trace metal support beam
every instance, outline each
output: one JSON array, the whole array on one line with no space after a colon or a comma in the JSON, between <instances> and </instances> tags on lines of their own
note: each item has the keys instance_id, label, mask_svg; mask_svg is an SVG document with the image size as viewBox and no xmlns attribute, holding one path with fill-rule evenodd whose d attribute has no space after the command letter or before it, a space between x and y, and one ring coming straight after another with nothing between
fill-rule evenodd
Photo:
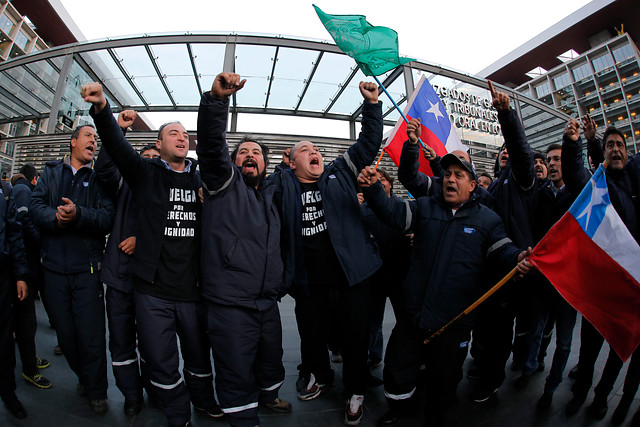
<instances>
[{"instance_id":1,"label":"metal support beam","mask_svg":"<svg viewBox=\"0 0 640 427\"><path fill-rule=\"evenodd\" d=\"M108 97L115 102L120 110L125 110L125 104L115 96L113 91L109 87L106 83L104 79L100 78L93 70L85 60L80 53L75 58L76 61L81 68L96 82L100 82L103 86L103 90Z\"/></svg>"},{"instance_id":2,"label":"metal support beam","mask_svg":"<svg viewBox=\"0 0 640 427\"><path fill-rule=\"evenodd\" d=\"M194 77L198 88L198 93L199 97L202 95L203 91L200 82L199 75L197 71L193 53L190 42L186 44L186 45L192 68Z\"/></svg>"},{"instance_id":3,"label":"metal support beam","mask_svg":"<svg viewBox=\"0 0 640 427\"><path fill-rule=\"evenodd\" d=\"M356 139L356 122L354 121L349 121L349 133L351 141Z\"/></svg>"},{"instance_id":4,"label":"metal support beam","mask_svg":"<svg viewBox=\"0 0 640 427\"><path fill-rule=\"evenodd\" d=\"M342 85L341 85L339 90L333 98L328 106L324 111L325 115L330 110L340 97L341 95L348 86L349 84L353 79L357 73L359 69L356 65L352 70L352 71Z\"/></svg>"},{"instance_id":5,"label":"metal support beam","mask_svg":"<svg viewBox=\"0 0 640 427\"><path fill-rule=\"evenodd\" d=\"M60 108L66 85L66 81L70 71L74 55L71 53L66 55L59 75L58 82L56 86L56 90L52 104L47 125L47 132L45 133L51 134L55 133L55 129Z\"/></svg>"},{"instance_id":6,"label":"metal support beam","mask_svg":"<svg viewBox=\"0 0 640 427\"><path fill-rule=\"evenodd\" d=\"M320 52L316 60L308 77L305 81L304 87L300 95L298 96L299 98L298 102L294 109L296 111L298 111L309 87L316 72L323 56L324 52Z\"/></svg>"},{"instance_id":7,"label":"metal support beam","mask_svg":"<svg viewBox=\"0 0 640 427\"><path fill-rule=\"evenodd\" d=\"M122 61L120 60L112 49L107 49L107 51L118 68L137 95L141 100L146 108L150 107L148 103L129 75L122 64Z\"/></svg>"},{"instance_id":8,"label":"metal support beam","mask_svg":"<svg viewBox=\"0 0 640 427\"><path fill-rule=\"evenodd\" d=\"M223 72L235 73L235 61L236 43L235 36L229 36L226 43L225 48L223 67ZM231 105L230 105L232 113L235 113L235 108L237 107L236 94L232 94ZM232 118L232 125L235 123L237 126L237 116L234 121L233 115Z\"/></svg>"},{"instance_id":9,"label":"metal support beam","mask_svg":"<svg viewBox=\"0 0 640 427\"><path fill-rule=\"evenodd\" d=\"M148 44L144 46L144 47L154 68L159 79L170 101L175 109L176 107L176 103L172 95L170 90L166 84L165 77L162 73L157 62L157 57L154 56Z\"/></svg>"},{"instance_id":10,"label":"metal support beam","mask_svg":"<svg viewBox=\"0 0 640 427\"><path fill-rule=\"evenodd\" d=\"M265 110L268 106L269 96L270 98L271 89L274 77L275 70L278 59L279 50L279 46L277 46L273 60L273 63L270 76L269 75L269 80L267 92L264 106Z\"/></svg>"}]
</instances>

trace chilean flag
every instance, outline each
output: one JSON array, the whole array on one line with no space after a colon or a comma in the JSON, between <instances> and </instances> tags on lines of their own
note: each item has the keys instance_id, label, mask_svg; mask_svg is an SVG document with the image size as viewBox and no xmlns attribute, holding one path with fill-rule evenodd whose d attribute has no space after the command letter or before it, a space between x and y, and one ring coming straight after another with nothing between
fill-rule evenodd
<instances>
[{"instance_id":1,"label":"chilean flag","mask_svg":"<svg viewBox=\"0 0 640 427\"><path fill-rule=\"evenodd\" d=\"M408 119L417 118L421 119L422 130L421 139L424 143L434 149L438 156L443 156L448 153L455 150L467 151L467 149L461 142L454 130L444 105L427 79L424 74L414 91L404 112ZM390 134L384 149L395 164L399 165L403 142L408 139L406 133L406 122L401 118ZM419 156L419 171L433 177L429 163L423 156Z\"/></svg>"},{"instance_id":2,"label":"chilean flag","mask_svg":"<svg viewBox=\"0 0 640 427\"><path fill-rule=\"evenodd\" d=\"M623 361L629 358L640 342L640 247L628 230L611 204L604 169L601 165L569 210L550 230L534 249L529 258L530 262L549 279L561 295L597 329Z\"/></svg>"}]
</instances>

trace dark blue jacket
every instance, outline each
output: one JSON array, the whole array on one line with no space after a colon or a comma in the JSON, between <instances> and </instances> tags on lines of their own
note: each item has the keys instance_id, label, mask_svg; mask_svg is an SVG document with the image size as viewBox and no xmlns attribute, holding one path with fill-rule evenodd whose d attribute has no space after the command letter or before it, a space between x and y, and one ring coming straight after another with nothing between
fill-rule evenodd
<instances>
[{"instance_id":1,"label":"dark blue jacket","mask_svg":"<svg viewBox=\"0 0 640 427\"><path fill-rule=\"evenodd\" d=\"M137 199L140 209L136 209L137 217L136 250L134 254L132 271L134 275L149 283L154 283L156 273L163 245L164 229L167 222L167 212L170 211L169 188L171 177L175 172L167 168L160 158L150 159L142 158L126 139L121 129L114 118L108 103L100 112L96 113L94 107L90 108L90 113L93 118L102 143L102 149L106 148L125 181ZM189 174L192 182L191 189L197 192L201 185L200 178L196 171L196 161L191 159L191 166Z\"/></svg>"},{"instance_id":2,"label":"dark blue jacket","mask_svg":"<svg viewBox=\"0 0 640 427\"><path fill-rule=\"evenodd\" d=\"M515 110L511 109L507 111L499 111L498 116L509 157L507 166L501 170L489 188L489 192L494 196L495 202L493 210L502 218L507 234L518 247L525 248L533 245L534 241L532 230L532 218L537 179L534 170L534 164L533 153L527 141L522 126Z\"/></svg>"},{"instance_id":3,"label":"dark blue jacket","mask_svg":"<svg viewBox=\"0 0 640 427\"><path fill-rule=\"evenodd\" d=\"M133 256L125 253L118 247L121 242L127 238L136 235L136 224L137 206L130 190L113 161L107 149L101 150L95 163L95 170L98 178L107 192L115 202L116 210L114 224L108 239L103 260L103 267L101 273L101 280L104 284L122 292L133 293L134 291L132 270Z\"/></svg>"},{"instance_id":4,"label":"dark blue jacket","mask_svg":"<svg viewBox=\"0 0 640 427\"><path fill-rule=\"evenodd\" d=\"M363 106L362 130L356 142L346 152L343 157L339 157L326 166L318 181L319 190L321 194L329 236L335 252L349 284L353 286L369 278L380 266L381 262L376 246L363 222L357 197L357 176L365 166L370 166L378 153L382 137L382 103L373 104L365 102ZM301 185L291 169L277 168L275 172L268 177L268 185L273 186L274 196L282 221L282 231L281 244L284 263L284 286L293 285L289 292L293 295L307 295L307 278L303 256L304 252L301 233Z\"/></svg>"},{"instance_id":5,"label":"dark blue jacket","mask_svg":"<svg viewBox=\"0 0 640 427\"><path fill-rule=\"evenodd\" d=\"M441 193L430 197L422 197L413 202L387 198L378 182L371 187L362 189L364 196L371 209L386 223L405 232L412 230L414 234L410 266L402 288L402 294L405 307L414 320L417 327L428 329L439 329L460 313L483 294L486 282L485 275L492 267L507 271L516 265L519 250L506 235L503 224L498 215L479 203L475 195L460 207L454 216L450 207L445 204ZM453 327L470 329L473 324L473 315L461 318Z\"/></svg>"},{"instance_id":6,"label":"dark blue jacket","mask_svg":"<svg viewBox=\"0 0 640 427\"><path fill-rule=\"evenodd\" d=\"M30 286L34 284L34 289L39 287L42 283L40 256L41 247L40 242L40 232L34 224L29 214L29 209L32 193L35 186L28 181L23 175L18 175L17 179L12 178L13 186L13 196L15 200L17 219L21 226L22 231L22 235L28 262L30 277Z\"/></svg>"},{"instance_id":7,"label":"dark blue jacket","mask_svg":"<svg viewBox=\"0 0 640 427\"><path fill-rule=\"evenodd\" d=\"M0 254L0 272L4 273L13 272L13 280L27 280L28 272L27 260L20 226L17 220L17 212L15 202L12 193L12 189L7 183L3 182L0 185L0 247L2 251Z\"/></svg>"},{"instance_id":8,"label":"dark blue jacket","mask_svg":"<svg viewBox=\"0 0 640 427\"><path fill-rule=\"evenodd\" d=\"M32 194L30 206L31 219L41 232L41 259L43 267L62 274L73 274L83 272L98 272L102 260L106 234L110 233L115 213L113 203L98 183L92 165L81 167L74 175L70 166L63 159L47 163ZM76 220L64 228L59 227L56 217L57 207L63 204L62 197L70 198L76 205Z\"/></svg>"},{"instance_id":9,"label":"dark blue jacket","mask_svg":"<svg viewBox=\"0 0 640 427\"><path fill-rule=\"evenodd\" d=\"M216 303L263 310L273 306L284 291L282 287L282 275L283 267L280 249L280 218L272 199L273 194L265 191L262 185L256 189L245 184L240 169L232 163L226 141L226 129L229 102L204 93L199 107L198 120L198 140L197 151L205 196L202 217L202 244L201 261L203 281L203 297Z\"/></svg>"},{"instance_id":10,"label":"dark blue jacket","mask_svg":"<svg viewBox=\"0 0 640 427\"><path fill-rule=\"evenodd\" d=\"M442 179L444 171L440 165L440 156L429 162L435 177L430 177L419 171L419 163L420 147L416 144L412 144L407 140L403 145L398 170L398 178L401 183L411 194L415 198L436 195L442 191ZM481 186L477 185L474 191L478 198L479 202L492 209L494 204L494 198L488 191Z\"/></svg>"}]
</instances>

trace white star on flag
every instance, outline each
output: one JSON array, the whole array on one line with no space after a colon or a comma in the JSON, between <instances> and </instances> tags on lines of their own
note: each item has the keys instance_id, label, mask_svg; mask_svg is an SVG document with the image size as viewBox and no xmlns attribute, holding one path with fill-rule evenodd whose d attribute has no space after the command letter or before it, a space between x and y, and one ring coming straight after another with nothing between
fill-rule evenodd
<instances>
[{"instance_id":1,"label":"white star on flag","mask_svg":"<svg viewBox=\"0 0 640 427\"><path fill-rule=\"evenodd\" d=\"M579 220L583 218L586 214L586 225L585 229L589 230L589 224L591 217L592 211L595 206L600 205L606 204L604 197L608 192L607 188L600 188L596 186L596 182L593 180L591 180L592 189L591 200L584 209L579 215L576 219Z\"/></svg>"},{"instance_id":2,"label":"white star on flag","mask_svg":"<svg viewBox=\"0 0 640 427\"><path fill-rule=\"evenodd\" d=\"M429 100L428 100L430 107L426 112L434 115L434 116L437 122L439 117L444 117L439 107L440 103L438 103L438 102L434 104Z\"/></svg>"}]
</instances>

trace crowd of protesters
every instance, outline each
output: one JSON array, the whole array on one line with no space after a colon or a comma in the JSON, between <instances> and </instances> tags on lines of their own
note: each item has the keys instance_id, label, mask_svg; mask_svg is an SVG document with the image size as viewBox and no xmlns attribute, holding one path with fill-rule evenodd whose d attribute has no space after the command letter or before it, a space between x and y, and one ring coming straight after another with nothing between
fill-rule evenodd
<instances>
[{"instance_id":1,"label":"crowd of protesters","mask_svg":"<svg viewBox=\"0 0 640 427\"><path fill-rule=\"evenodd\" d=\"M47 164L41 176L32 165L24 165L9 185L2 181L0 204L1 284L0 293L0 396L9 412L19 419L28 415L16 394L14 340L18 344L24 380L40 388L52 387L40 371L50 364L35 354L36 319L35 298L41 297L63 355L78 379L77 390L97 415L107 413L107 326L112 369L128 417L142 410L143 394L163 411L170 426L189 426L193 409L240 427L259 425L258 406L277 413L291 413L292 405L277 395L285 379L279 300L286 294L293 296L300 343L297 389L299 401L315 400L336 384L329 351L342 362L345 425L360 424L367 387L383 384L388 408L378 425L398 424L413 406L422 406L426 425L445 425L469 351L474 360L467 376L477 379L471 399L480 404L492 398L504 382L509 358L513 370L522 372L514 386L525 389L534 373L544 371L546 351L555 328L556 344L551 367L537 406L542 412L551 406L569 358L577 312L527 260L531 250L569 208L592 174L584 165L580 135L584 136L593 166L605 162L611 202L634 239L640 243L640 158L628 155L623 133L610 126L599 139L593 119L569 120L562 141L549 141L544 154L532 151L509 96L488 85L504 139L493 174L477 174L468 153L458 150L440 157L421 141L421 120L409 121L397 177L416 200L405 200L393 195L394 180L383 168L371 168L383 140L383 114L376 84L361 81L362 129L357 141L341 156L326 165L316 144L302 140L283 153L282 163L267 177L269 146L248 136L230 151L226 138L229 99L247 83L237 74L221 73L201 99L197 121L198 161L188 158L189 134L180 122L167 122L159 130L156 142L136 151L125 138L137 115L133 110L122 111L116 120L98 82L80 89L96 125L81 125L71 134L69 155ZM603 337L586 319L582 319L579 364L571 370L573 397L564 410L569 417L576 413L587 399ZM624 362L611 350L588 413L598 420L607 414L607 400ZM640 349L631 358L621 398L611 421L624 422L640 383ZM502 288L476 310L433 339L433 335L515 266L517 282ZM381 326L387 297L392 304L396 321L385 351ZM434 177L419 172L419 157L427 158ZM385 360L382 381L370 375ZM426 393L417 401L418 380L426 382ZM98 136L103 146L95 162Z\"/></svg>"}]
</instances>

